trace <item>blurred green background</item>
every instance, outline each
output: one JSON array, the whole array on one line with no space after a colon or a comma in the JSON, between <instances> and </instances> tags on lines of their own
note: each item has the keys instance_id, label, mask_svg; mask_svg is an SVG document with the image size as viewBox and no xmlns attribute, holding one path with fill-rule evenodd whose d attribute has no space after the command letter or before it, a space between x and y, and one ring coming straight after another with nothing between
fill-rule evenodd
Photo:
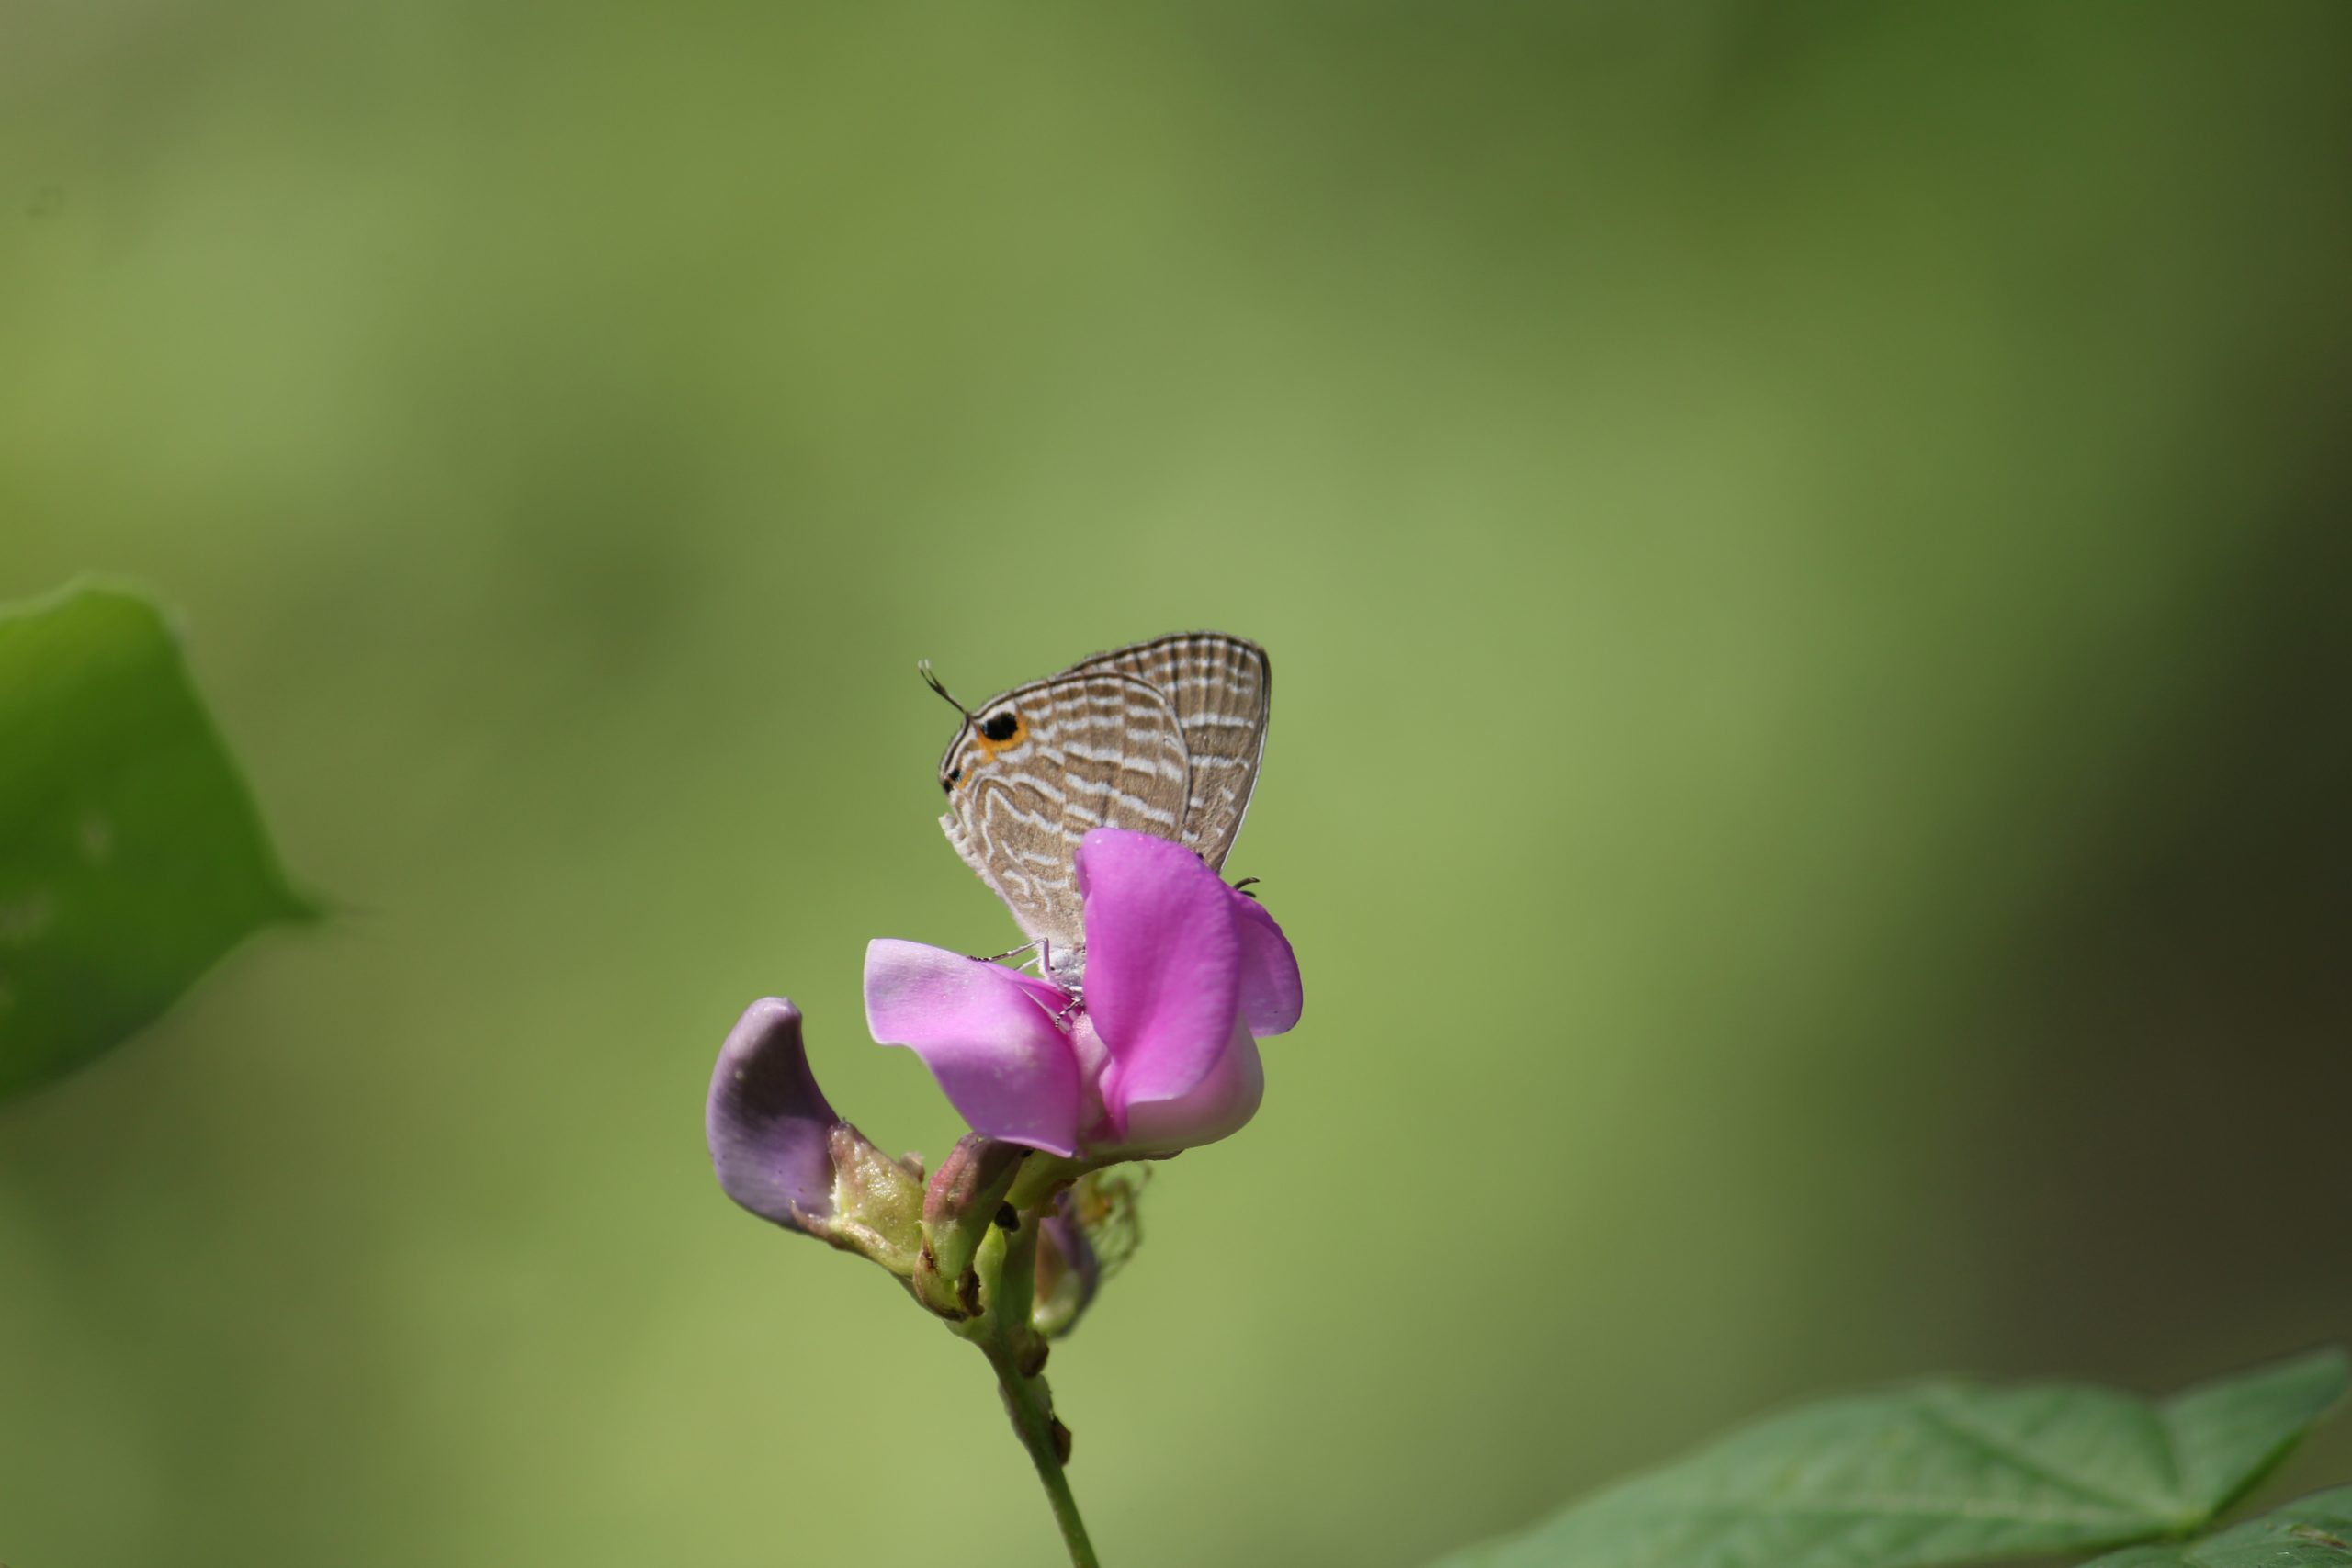
<instances>
[{"instance_id":1,"label":"blurred green background","mask_svg":"<svg viewBox=\"0 0 2352 1568\"><path fill-rule=\"evenodd\" d=\"M857 992L862 944L883 933L992 952L1012 929L939 836L933 768L953 719L913 675L922 655L970 697L1159 631L1209 626L1262 640L1280 676L1265 776L1236 857L1297 942L1310 998L1248 1133L1158 1172L1141 1254L1054 1362L1081 1497L1110 1562L1408 1565L1792 1397L1942 1370L2167 1385L2352 1332L2346 671L2351 670L2352 8L2313 4L1328 6L968 8L6 0L0 17L0 597L96 567L141 577L183 609L197 667L298 874L347 907L334 925L256 942L132 1047L0 1115L0 1556L14 1566L1050 1562L1055 1539L980 1362L866 1267L756 1224L716 1191L699 1120L717 1042L751 998L796 997L831 1097L886 1145L941 1152L957 1125L912 1056L867 1043ZM2336 1430L2283 1480L2352 1480L2352 1434Z\"/></svg>"}]
</instances>

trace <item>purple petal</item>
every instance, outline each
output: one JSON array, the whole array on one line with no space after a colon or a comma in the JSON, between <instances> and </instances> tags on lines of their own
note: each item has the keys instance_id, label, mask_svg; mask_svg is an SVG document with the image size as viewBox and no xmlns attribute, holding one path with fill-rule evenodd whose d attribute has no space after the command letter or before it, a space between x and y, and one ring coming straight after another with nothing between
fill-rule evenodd
<instances>
[{"instance_id":1,"label":"purple petal","mask_svg":"<svg viewBox=\"0 0 2352 1568\"><path fill-rule=\"evenodd\" d=\"M918 943L878 938L869 944L864 982L869 1029L878 1043L910 1047L923 1059L952 1104L976 1132L1068 1156L1076 1153L1080 1095L1078 1066L1054 1015L1068 1000L1057 988L988 962Z\"/></svg>"},{"instance_id":2,"label":"purple petal","mask_svg":"<svg viewBox=\"0 0 2352 1568\"><path fill-rule=\"evenodd\" d=\"M1240 943L1240 1008L1253 1036L1261 1038L1285 1032L1297 1024L1303 1010L1303 985L1294 952L1274 919L1257 901L1241 893L1231 893Z\"/></svg>"},{"instance_id":3,"label":"purple petal","mask_svg":"<svg viewBox=\"0 0 2352 1568\"><path fill-rule=\"evenodd\" d=\"M1125 1129L1127 1107L1138 1101L1174 1100L1189 1093L1216 1069L1227 1050L1238 1011L1240 941L1227 887L1193 852L1174 842L1134 831L1099 828L1086 834L1075 854L1086 937L1086 1009L1113 1059L1103 1081L1104 1100L1114 1123Z\"/></svg>"},{"instance_id":4,"label":"purple petal","mask_svg":"<svg viewBox=\"0 0 2352 1568\"><path fill-rule=\"evenodd\" d=\"M837 1118L814 1080L803 1048L800 1012L789 1000L771 998L752 1004L730 1032L716 1063L707 1111L707 1137L719 1184L730 1198L749 1211L789 1229L809 1231L802 1217L821 1222L831 1217L834 1168L829 1145Z\"/></svg>"},{"instance_id":5,"label":"purple petal","mask_svg":"<svg viewBox=\"0 0 2352 1568\"><path fill-rule=\"evenodd\" d=\"M1181 1096L1158 1100L1130 1100L1125 1108L1122 1146L1141 1150L1172 1150L1212 1143L1238 1130L1253 1117L1263 1097L1262 1061L1246 1020L1237 1019L1228 1047L1203 1081Z\"/></svg>"},{"instance_id":6,"label":"purple petal","mask_svg":"<svg viewBox=\"0 0 2352 1568\"><path fill-rule=\"evenodd\" d=\"M1057 1337L1068 1332L1091 1303L1099 1288L1102 1270L1100 1258L1077 1215L1072 1190L1064 1189L1043 1219L1036 1261L1035 1317L1050 1320L1043 1325L1049 1336Z\"/></svg>"}]
</instances>

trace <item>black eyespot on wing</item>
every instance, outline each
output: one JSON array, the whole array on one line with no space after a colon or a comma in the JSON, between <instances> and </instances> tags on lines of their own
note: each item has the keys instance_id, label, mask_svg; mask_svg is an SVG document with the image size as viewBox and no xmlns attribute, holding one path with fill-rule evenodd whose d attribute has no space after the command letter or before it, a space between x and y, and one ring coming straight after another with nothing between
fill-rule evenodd
<instances>
[{"instance_id":1,"label":"black eyespot on wing","mask_svg":"<svg viewBox=\"0 0 2352 1568\"><path fill-rule=\"evenodd\" d=\"M951 792L955 784L960 778L962 770L959 766L947 773L942 780L942 787L944 792Z\"/></svg>"},{"instance_id":2,"label":"black eyespot on wing","mask_svg":"<svg viewBox=\"0 0 2352 1568\"><path fill-rule=\"evenodd\" d=\"M1020 721L1016 714L1007 711L989 716L980 726L980 732L989 741L1001 743L1011 739L1020 728Z\"/></svg>"}]
</instances>

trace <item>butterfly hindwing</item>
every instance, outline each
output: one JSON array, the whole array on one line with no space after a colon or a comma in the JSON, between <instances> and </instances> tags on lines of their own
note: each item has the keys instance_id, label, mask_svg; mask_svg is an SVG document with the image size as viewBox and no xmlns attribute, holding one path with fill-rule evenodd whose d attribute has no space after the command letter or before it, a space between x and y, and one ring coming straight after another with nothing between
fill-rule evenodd
<instances>
[{"instance_id":1,"label":"butterfly hindwing","mask_svg":"<svg viewBox=\"0 0 2352 1568\"><path fill-rule=\"evenodd\" d=\"M1263 649L1243 638L1206 632L1176 634L1092 656L1077 666L1078 671L1109 670L1129 674L1153 687L1166 699L1179 724L1191 767L1191 791L1179 837L1214 869L1221 869L1245 816L1258 773L1270 711L1271 667Z\"/></svg>"}]
</instances>

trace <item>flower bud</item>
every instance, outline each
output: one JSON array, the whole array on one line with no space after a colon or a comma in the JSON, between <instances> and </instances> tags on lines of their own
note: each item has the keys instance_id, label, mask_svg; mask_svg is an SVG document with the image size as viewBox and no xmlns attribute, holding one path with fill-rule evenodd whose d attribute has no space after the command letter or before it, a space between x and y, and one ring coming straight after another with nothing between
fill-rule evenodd
<instances>
[{"instance_id":1,"label":"flower bud","mask_svg":"<svg viewBox=\"0 0 2352 1568\"><path fill-rule=\"evenodd\" d=\"M959 1140L929 1181L922 1201L922 1247L913 1277L918 1297L944 1316L970 1316L978 1309L964 1279L990 1224L996 1221L1023 1160L1031 1152L1027 1147L971 1133Z\"/></svg>"},{"instance_id":2,"label":"flower bud","mask_svg":"<svg viewBox=\"0 0 2352 1568\"><path fill-rule=\"evenodd\" d=\"M1101 1260L1076 1213L1077 1201L1072 1190L1064 1190L1042 1222L1036 1261L1036 1278L1032 1323L1037 1333L1050 1339L1068 1333L1092 1301L1102 1277Z\"/></svg>"}]
</instances>

